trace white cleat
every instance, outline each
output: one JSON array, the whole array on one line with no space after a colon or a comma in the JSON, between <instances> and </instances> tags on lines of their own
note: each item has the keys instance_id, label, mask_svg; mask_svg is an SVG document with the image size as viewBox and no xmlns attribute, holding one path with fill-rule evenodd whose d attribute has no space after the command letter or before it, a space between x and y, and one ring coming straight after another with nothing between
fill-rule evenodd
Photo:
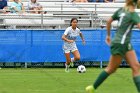
<instances>
[{"instance_id":1,"label":"white cleat","mask_svg":"<svg viewBox=\"0 0 140 93\"><path fill-rule=\"evenodd\" d=\"M72 62L70 62L70 66L73 67L74 67L74 63Z\"/></svg>"},{"instance_id":2,"label":"white cleat","mask_svg":"<svg viewBox=\"0 0 140 93\"><path fill-rule=\"evenodd\" d=\"M69 68L70 66L66 64L65 65L65 72L69 72Z\"/></svg>"}]
</instances>

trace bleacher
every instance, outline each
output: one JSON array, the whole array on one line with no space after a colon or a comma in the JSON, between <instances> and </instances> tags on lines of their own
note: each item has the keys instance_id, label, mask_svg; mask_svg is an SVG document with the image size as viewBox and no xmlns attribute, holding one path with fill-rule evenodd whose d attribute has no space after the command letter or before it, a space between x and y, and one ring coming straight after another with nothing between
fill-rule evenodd
<instances>
[{"instance_id":1,"label":"bleacher","mask_svg":"<svg viewBox=\"0 0 140 93\"><path fill-rule=\"evenodd\" d=\"M106 24L106 20L113 14L113 12L124 5L124 3L71 3L63 2L63 0L57 0L57 3L56 0L40 0L40 2L43 7L43 11L47 11L47 14L34 14L28 13L28 9L26 12L27 13L19 14L14 14L8 13L10 14L0 14L0 19L2 19L2 21L0 25L2 30L3 29L7 28L12 25L16 25L16 28L19 29L64 29L69 25L71 18L75 17L78 18L79 22L79 27L83 29L92 28L98 28ZM23 0L23 4L25 8L26 10L27 8L27 6L28 0ZM114 26L118 23L116 22L115 21ZM8 2L8 4L9 6L11 2ZM140 11L136 11L139 12L140 14Z\"/></svg>"}]
</instances>

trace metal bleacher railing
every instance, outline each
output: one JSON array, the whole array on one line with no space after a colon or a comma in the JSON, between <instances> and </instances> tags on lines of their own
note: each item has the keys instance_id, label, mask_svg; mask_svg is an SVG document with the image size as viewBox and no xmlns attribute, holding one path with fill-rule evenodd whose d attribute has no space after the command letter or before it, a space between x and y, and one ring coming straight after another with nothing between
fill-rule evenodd
<instances>
[{"instance_id":1,"label":"metal bleacher railing","mask_svg":"<svg viewBox=\"0 0 140 93\"><path fill-rule=\"evenodd\" d=\"M75 3L57 2L39 2L43 5L44 9L42 10L48 12L45 14L34 14L28 13L29 11L30 10L25 10L25 13L8 13L6 14L0 13L1 24L0 25L0 29L6 28L8 29L12 29L9 27L14 26L16 26L16 29L26 29L24 28L31 29L61 29L65 28L70 25L69 24L71 18L74 17L78 18L79 22L79 26L81 29L94 28L96 29L101 27L105 25L106 24L106 20L113 14L113 12L124 5L124 3ZM27 9L27 3L29 2L24 1L23 4L25 8L26 9Z\"/></svg>"}]
</instances>

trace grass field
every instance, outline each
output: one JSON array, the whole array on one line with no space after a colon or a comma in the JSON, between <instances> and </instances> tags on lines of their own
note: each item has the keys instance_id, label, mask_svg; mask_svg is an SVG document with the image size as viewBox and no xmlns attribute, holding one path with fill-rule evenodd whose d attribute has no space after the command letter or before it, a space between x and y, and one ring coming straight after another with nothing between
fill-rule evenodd
<instances>
[{"instance_id":1,"label":"grass field","mask_svg":"<svg viewBox=\"0 0 140 93\"><path fill-rule=\"evenodd\" d=\"M85 87L93 82L101 71L102 71L102 69L96 68L87 68L87 72L82 74L76 72L76 68L71 69L71 71L70 73L66 73L65 74L64 69L60 68L33 68L23 69L17 68L19 69L13 69L11 68L9 69L4 68L0 70L0 93L86 93L85 91ZM97 93L137 93L136 89L133 83L133 79L131 77L131 70L128 68L119 68L117 72L109 77L98 89L96 92Z\"/></svg>"}]
</instances>

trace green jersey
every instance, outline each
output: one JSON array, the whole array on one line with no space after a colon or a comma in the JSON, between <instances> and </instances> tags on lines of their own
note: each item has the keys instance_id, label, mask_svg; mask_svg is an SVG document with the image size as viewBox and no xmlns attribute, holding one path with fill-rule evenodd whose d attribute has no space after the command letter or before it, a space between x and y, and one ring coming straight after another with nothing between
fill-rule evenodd
<instances>
[{"instance_id":1,"label":"green jersey","mask_svg":"<svg viewBox=\"0 0 140 93\"><path fill-rule=\"evenodd\" d=\"M112 42L113 43L118 43L122 44L126 43L130 43L131 35L131 31L134 25L140 23L140 18L136 12L131 12L127 11L123 8L118 9L115 13L114 13L112 17L114 21L115 20L118 20L118 25L116 34Z\"/></svg>"}]
</instances>

